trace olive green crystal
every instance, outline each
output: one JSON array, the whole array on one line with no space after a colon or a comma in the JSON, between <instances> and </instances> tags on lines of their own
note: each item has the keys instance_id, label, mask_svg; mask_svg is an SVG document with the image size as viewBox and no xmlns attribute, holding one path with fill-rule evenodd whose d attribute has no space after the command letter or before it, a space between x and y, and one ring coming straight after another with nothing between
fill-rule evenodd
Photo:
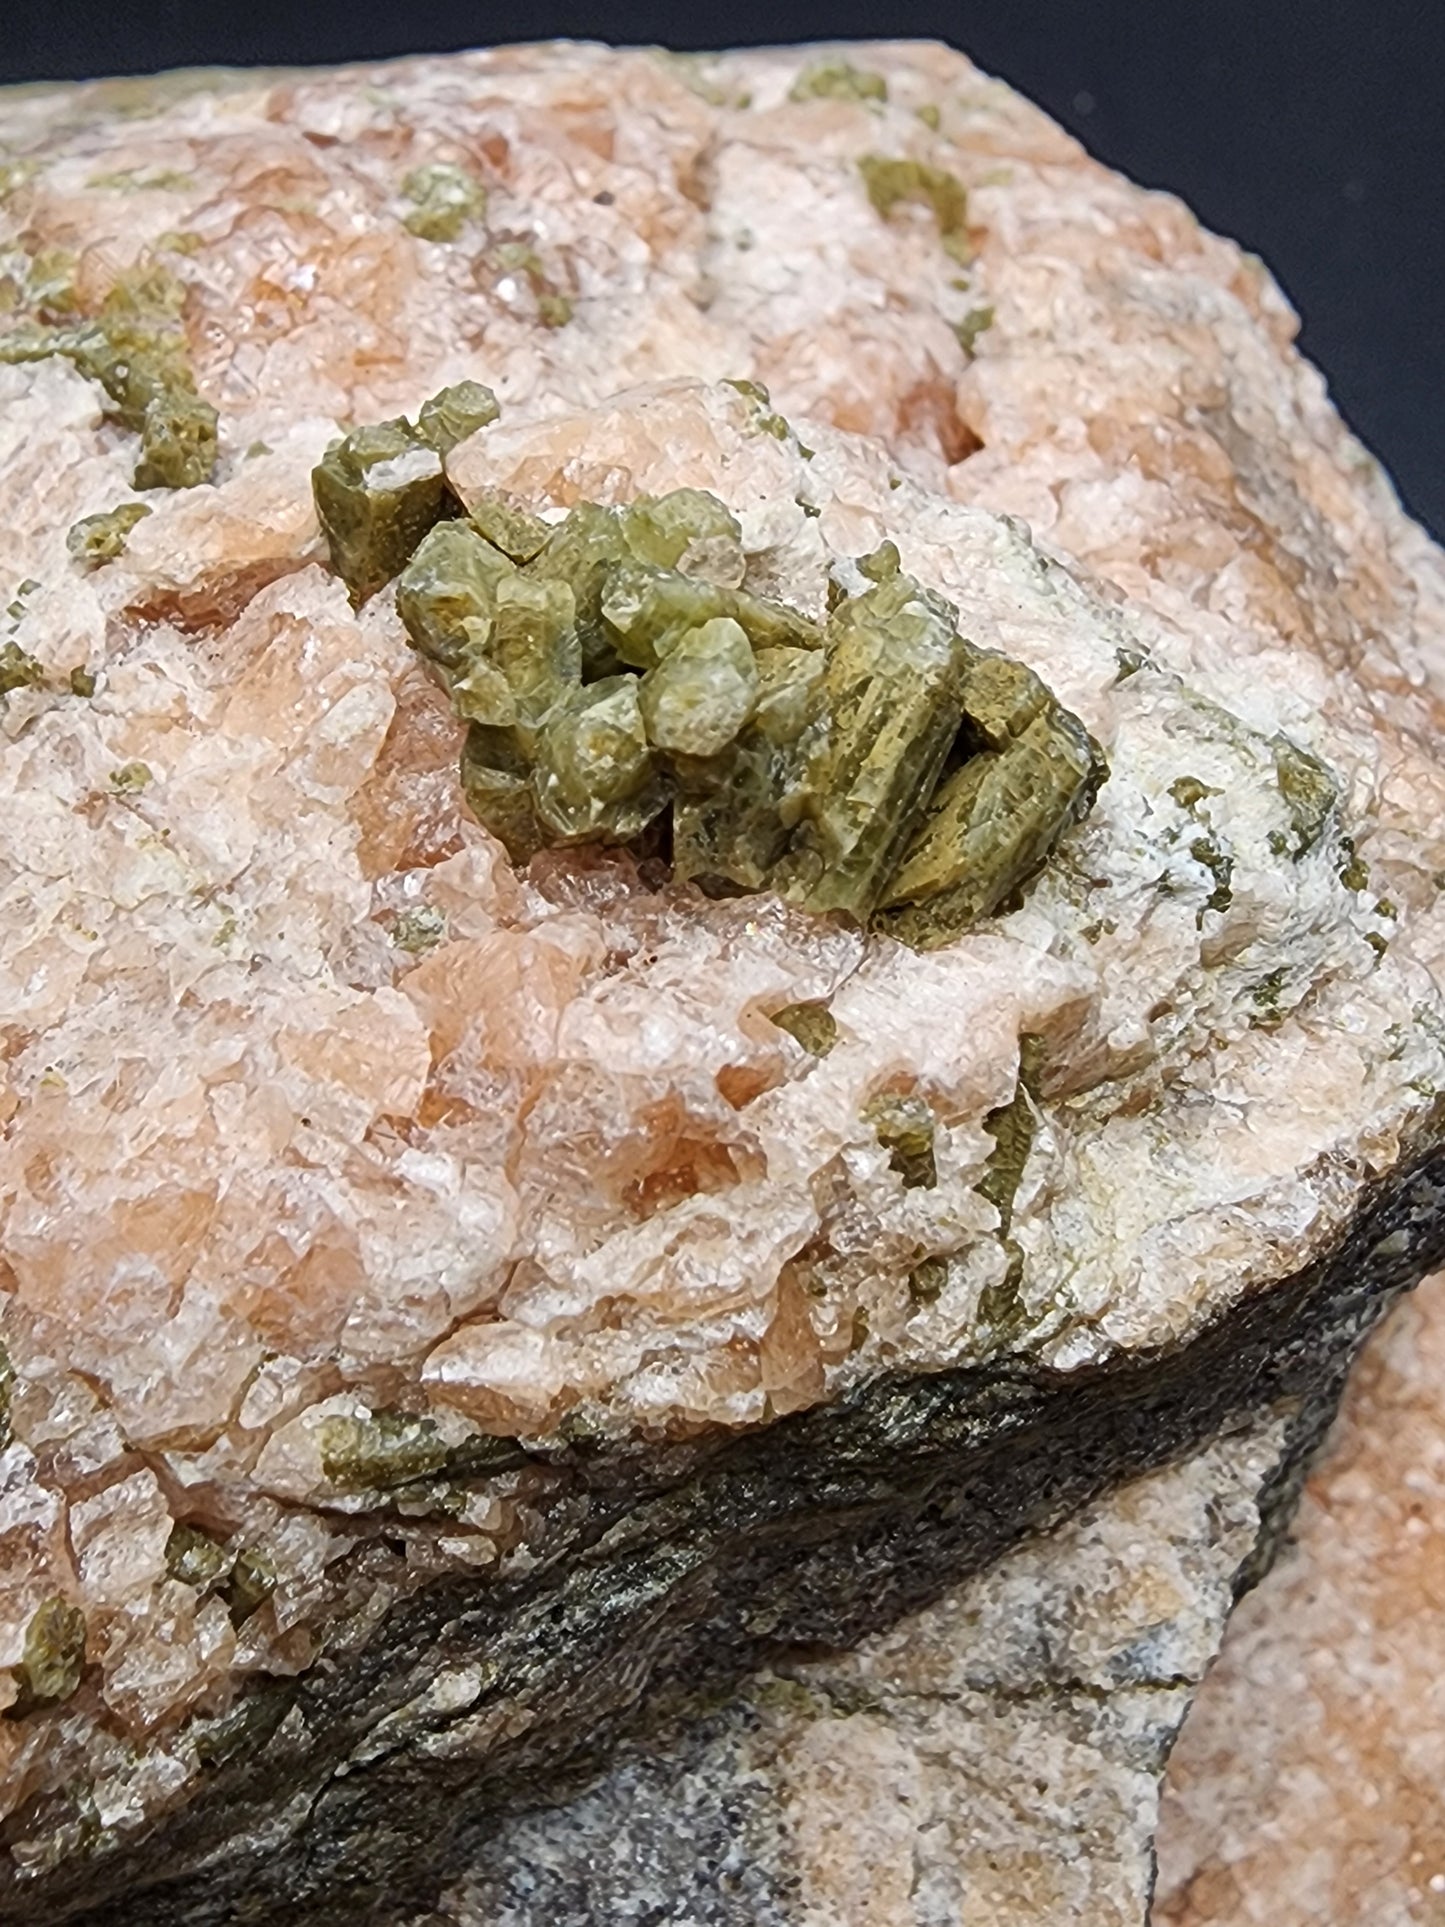
<instances>
[{"instance_id":1,"label":"olive green crystal","mask_svg":"<svg viewBox=\"0 0 1445 1927\"><path fill-rule=\"evenodd\" d=\"M274 1563L266 1553L258 1548L242 1548L236 1555L226 1590L226 1597L233 1624L241 1625L273 1595L277 1582L277 1574Z\"/></svg>"},{"instance_id":2,"label":"olive green crystal","mask_svg":"<svg viewBox=\"0 0 1445 1927\"><path fill-rule=\"evenodd\" d=\"M932 1110L922 1098L889 1093L872 1100L864 1114L880 1144L889 1152L891 1168L901 1176L905 1188L934 1188L938 1182L934 1147L936 1127Z\"/></svg>"},{"instance_id":3,"label":"olive green crystal","mask_svg":"<svg viewBox=\"0 0 1445 1927\"><path fill-rule=\"evenodd\" d=\"M1105 770L1097 744L1026 666L963 641L952 605L905 573L892 541L859 560L868 589L836 597L825 625L747 587L739 524L710 493L682 489L617 508L581 503L552 525L509 498L487 497L425 531L399 573L396 605L410 638L469 725L460 777L470 808L521 865L549 844L646 842L650 855L670 854L674 876L715 895L773 891L808 911L842 913L921 945L942 943L993 911L1029 879L1069 824L1086 812ZM364 433L403 449L413 431L396 422Z\"/></svg>"},{"instance_id":4,"label":"olive green crystal","mask_svg":"<svg viewBox=\"0 0 1445 1927\"><path fill-rule=\"evenodd\" d=\"M1289 816L1295 839L1288 852L1296 858L1304 856L1317 844L1340 800L1338 786L1327 766L1308 751L1280 735L1273 744L1277 785Z\"/></svg>"},{"instance_id":5,"label":"olive green crystal","mask_svg":"<svg viewBox=\"0 0 1445 1927\"><path fill-rule=\"evenodd\" d=\"M493 390L473 380L464 380L443 389L423 403L418 413L417 429L422 439L443 455L474 433L498 419L500 412Z\"/></svg>"},{"instance_id":6,"label":"olive green crystal","mask_svg":"<svg viewBox=\"0 0 1445 1927\"><path fill-rule=\"evenodd\" d=\"M149 506L141 503L125 503L110 511L82 518L71 527L67 536L67 549L76 560L93 567L114 559L123 552L129 534L139 521L151 513Z\"/></svg>"},{"instance_id":7,"label":"olive green crystal","mask_svg":"<svg viewBox=\"0 0 1445 1927\"><path fill-rule=\"evenodd\" d=\"M882 75L856 68L846 61L819 63L805 70L794 83L788 98L796 102L819 98L886 101L888 97L887 83Z\"/></svg>"},{"instance_id":8,"label":"olive green crystal","mask_svg":"<svg viewBox=\"0 0 1445 1927\"><path fill-rule=\"evenodd\" d=\"M959 258L966 254L967 196L963 184L950 172L917 160L869 154L862 157L858 164L868 196L877 212L886 220L900 204L921 205L933 212L945 249Z\"/></svg>"},{"instance_id":9,"label":"olive green crystal","mask_svg":"<svg viewBox=\"0 0 1445 1927\"><path fill-rule=\"evenodd\" d=\"M447 482L442 459L457 443L498 418L495 396L480 383L466 381L447 387L421 405L416 425L401 417L357 428L330 447L311 477L318 516L329 547L332 565L347 585L357 607L403 569L426 534L445 517L458 514L460 507Z\"/></svg>"},{"instance_id":10,"label":"olive green crystal","mask_svg":"<svg viewBox=\"0 0 1445 1927\"><path fill-rule=\"evenodd\" d=\"M38 660L11 641L0 646L0 698L20 689L38 686L44 682L44 670Z\"/></svg>"},{"instance_id":11,"label":"olive green crystal","mask_svg":"<svg viewBox=\"0 0 1445 1927\"><path fill-rule=\"evenodd\" d=\"M489 1476L527 1463L527 1455L512 1440L481 1433L453 1445L442 1437L433 1418L384 1409L365 1415L335 1415L322 1422L318 1435L323 1474L336 1488L353 1491L389 1491L446 1476L453 1479Z\"/></svg>"},{"instance_id":12,"label":"olive green crystal","mask_svg":"<svg viewBox=\"0 0 1445 1927\"><path fill-rule=\"evenodd\" d=\"M450 163L434 163L413 169L402 182L402 194L412 205L403 222L409 231L421 238L435 242L452 242L458 238L467 222L482 219L486 208L486 193L480 182L464 168Z\"/></svg>"},{"instance_id":13,"label":"olive green crystal","mask_svg":"<svg viewBox=\"0 0 1445 1927\"><path fill-rule=\"evenodd\" d=\"M79 1685L85 1658L86 1622L82 1610L63 1598L56 1595L43 1601L32 1616L26 1630L21 1660L14 1670L19 1696L8 1710L8 1717L23 1717L36 1707L57 1704L71 1697Z\"/></svg>"},{"instance_id":14,"label":"olive green crystal","mask_svg":"<svg viewBox=\"0 0 1445 1927\"><path fill-rule=\"evenodd\" d=\"M177 1522L172 1528L166 1544L167 1570L171 1577L202 1591L216 1583L231 1569L231 1556L222 1542L202 1528L185 1522Z\"/></svg>"},{"instance_id":15,"label":"olive green crystal","mask_svg":"<svg viewBox=\"0 0 1445 1927\"><path fill-rule=\"evenodd\" d=\"M185 287L165 269L137 269L119 279L94 318L62 327L21 330L0 343L0 362L27 362L59 355L70 360L82 374L101 383L113 406L108 411L120 425L141 435L141 445L133 483L137 488L190 487L210 479L218 449L216 410L197 393L179 317L185 298Z\"/></svg>"},{"instance_id":16,"label":"olive green crystal","mask_svg":"<svg viewBox=\"0 0 1445 1927\"><path fill-rule=\"evenodd\" d=\"M973 651L963 686L964 740L975 748L939 785L925 818L887 887L881 922L902 940L922 949L937 946L1000 908L1042 865L1069 824L1085 816L1107 772L1101 752L1080 721L1056 702L1040 679L1023 665L990 652Z\"/></svg>"},{"instance_id":17,"label":"olive green crystal","mask_svg":"<svg viewBox=\"0 0 1445 1927\"><path fill-rule=\"evenodd\" d=\"M826 1056L836 1045L838 1034L837 1022L826 1002L815 1000L805 1000L785 1006L772 1013L771 1022L791 1035L802 1048L817 1057Z\"/></svg>"}]
</instances>

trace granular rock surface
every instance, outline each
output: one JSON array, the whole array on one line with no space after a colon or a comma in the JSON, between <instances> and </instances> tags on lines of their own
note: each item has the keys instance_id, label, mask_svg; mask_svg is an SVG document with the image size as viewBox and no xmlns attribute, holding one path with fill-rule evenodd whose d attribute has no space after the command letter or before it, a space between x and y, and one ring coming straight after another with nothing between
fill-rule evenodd
<instances>
[{"instance_id":1,"label":"granular rock surface","mask_svg":"<svg viewBox=\"0 0 1445 1927\"><path fill-rule=\"evenodd\" d=\"M567 1805L503 1824L429 1920L464 1927L588 1927L594 1922L688 1923L690 1927L949 1927L1047 1927L1073 1919L1098 1927L1145 1927L1153 1878L1153 1835L1163 1761L1224 1629L1238 1574L1257 1544L1259 1492L1277 1467L1289 1428L1278 1421L1204 1449L1195 1459L1135 1482L851 1654L794 1660L749 1682L727 1707L694 1708L645 1747L629 1747L605 1778Z\"/></svg>"},{"instance_id":2,"label":"granular rock surface","mask_svg":"<svg viewBox=\"0 0 1445 1927\"><path fill-rule=\"evenodd\" d=\"M1350 1386L1331 1448L1305 1489L1290 1548L1258 1590L1240 1605L1221 1656L1185 1726L1171 1765L1160 1824L1157 1927L1305 1927L1316 1921L1368 1921L1381 1927L1430 1927L1445 1915L1445 1857L1441 1850L1442 1717L1441 1534L1445 1519L1445 1281L1436 1276L1399 1308L1368 1349Z\"/></svg>"},{"instance_id":3,"label":"granular rock surface","mask_svg":"<svg viewBox=\"0 0 1445 1927\"><path fill-rule=\"evenodd\" d=\"M857 1632L1127 1475L1281 1396L1326 1403L1360 1330L1440 1244L1437 1088L1445 1074L1445 784L1426 662L1442 648L1442 565L1290 347L1294 319L1259 264L1103 169L1012 93L936 46L782 51L693 60L563 45L307 75L202 75L17 94L5 103L0 181L0 576L12 587L0 658L0 1315L7 1417L0 1480L0 1784L12 1913L61 1919L154 1875L147 1829L178 1839L167 1920L225 1918L219 1839L245 1835L233 1868L276 1867L281 1919L346 1878L383 1884L409 1837L378 1819L413 1766L458 1780L509 1745L532 1773L643 1693L648 1665L533 1676L597 1639L748 1644ZM501 414L444 456L459 506L497 494L541 518L681 487L711 491L738 520L743 584L816 622L885 542L973 644L1026 664L1104 748L1110 779L1028 889L979 927L928 953L764 894L714 899L671 879L665 859L583 842L517 866L468 811L456 771L462 733L383 589L356 607L327 561L310 473L342 431L405 413L457 381L486 382ZM745 1564L767 1516L820 1519L808 1610ZM525 1620L553 1583L574 1588L551 1647ZM878 1107L905 1105L928 1159L903 1163ZM826 1005L829 1050L772 1018ZM902 1439L929 1469L904 1493Z\"/></svg>"}]
</instances>

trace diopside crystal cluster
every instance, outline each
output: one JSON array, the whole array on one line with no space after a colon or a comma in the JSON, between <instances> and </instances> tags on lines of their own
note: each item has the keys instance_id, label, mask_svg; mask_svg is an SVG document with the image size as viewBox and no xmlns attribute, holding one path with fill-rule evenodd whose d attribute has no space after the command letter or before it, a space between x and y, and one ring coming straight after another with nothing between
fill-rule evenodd
<instances>
[{"instance_id":1,"label":"diopside crystal cluster","mask_svg":"<svg viewBox=\"0 0 1445 1927\"><path fill-rule=\"evenodd\" d=\"M617 508L583 502L553 525L500 496L474 500L469 518L454 513L441 459L453 445L497 416L494 399L474 382L424 403L415 429L403 419L356 431L327 454L313 481L334 564L360 600L400 569L396 602L411 641L449 691L456 714L469 725L461 776L470 807L520 865L551 844L632 843L669 857L674 876L716 895L769 891L812 911L841 911L924 947L944 942L994 910L1037 870L1069 823L1085 816L1107 771L1101 749L1027 665L963 640L952 604L902 571L896 546L887 541L857 563L869 585L852 596L834 584L824 624L748 587L740 522L715 494L686 487Z\"/></svg>"}]
</instances>

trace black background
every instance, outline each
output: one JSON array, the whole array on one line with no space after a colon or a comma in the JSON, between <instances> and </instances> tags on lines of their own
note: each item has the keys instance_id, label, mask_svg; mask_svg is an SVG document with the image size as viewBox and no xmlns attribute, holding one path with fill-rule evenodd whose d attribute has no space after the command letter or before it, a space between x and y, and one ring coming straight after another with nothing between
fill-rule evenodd
<instances>
[{"instance_id":1,"label":"black background","mask_svg":"<svg viewBox=\"0 0 1445 1927\"><path fill-rule=\"evenodd\" d=\"M680 7L635 0L533 0L524 11L439 0L420 8L398 0L160 0L12 0L0 36L0 79L18 81L135 72L179 64L327 62L559 35L692 48L839 37L934 37L950 41L1039 101L1104 159L1140 181L1179 192L1210 226L1235 236L1266 258L1305 319L1304 348L1325 371L1342 412L1390 468L1409 507L1441 536L1445 528L1445 0L961 0L935 5L696 0Z\"/></svg>"}]
</instances>

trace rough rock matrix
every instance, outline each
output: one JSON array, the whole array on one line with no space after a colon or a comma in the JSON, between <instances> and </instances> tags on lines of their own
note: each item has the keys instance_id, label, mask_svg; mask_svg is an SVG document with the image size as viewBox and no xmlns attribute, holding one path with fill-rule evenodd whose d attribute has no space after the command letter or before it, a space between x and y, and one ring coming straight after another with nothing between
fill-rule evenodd
<instances>
[{"instance_id":1,"label":"rough rock matrix","mask_svg":"<svg viewBox=\"0 0 1445 1927\"><path fill-rule=\"evenodd\" d=\"M1442 705L1425 677L1445 630L1441 564L1290 348L1293 319L1265 273L1167 199L1121 183L1009 91L937 47L878 46L687 59L577 47L507 50L320 75L201 75L11 95L0 127L0 569L13 587L0 646L0 1330L6 1415L0 1489L0 1911L13 1920L343 1919L425 1899L448 1855L588 1763L674 1679L724 1681L790 1643L854 1641L1124 1481L1286 1409L1298 1442L1319 1431L1361 1332L1445 1247ZM581 773L557 842L529 859L486 829L478 761L452 703L518 700L500 599L468 616L466 673L439 685L392 583L429 525L473 529L528 580L567 518L681 490L714 498L729 526L652 565L741 598L670 638L639 714L680 795L699 678L762 729L760 606L816 631L897 567L953 638L1039 689L1101 747L1109 779L932 949L780 885L709 895L664 844L598 836L629 727L527 754L532 798L565 766ZM897 836L943 796L929 789L849 788L848 834ZM881 647L827 706L826 762L889 670ZM777 823L825 851L829 801L805 773ZM313 476L384 491L350 522ZM425 445L382 451L366 434L405 418ZM500 412L455 412L483 384ZM992 820L1023 822L1028 784Z\"/></svg>"},{"instance_id":2,"label":"rough rock matrix","mask_svg":"<svg viewBox=\"0 0 1445 1927\"><path fill-rule=\"evenodd\" d=\"M1316 1921L1368 1921L1381 1927L1434 1927L1445 1915L1441 1785L1445 1770L1445 1629L1441 1615L1441 1549L1445 1518L1445 1278L1435 1277L1401 1305L1370 1345L1352 1382L1331 1447L1307 1485L1288 1552L1233 1619L1223 1655L1200 1695L1171 1761L1159 1835L1158 1927L1309 1927Z\"/></svg>"},{"instance_id":3,"label":"rough rock matrix","mask_svg":"<svg viewBox=\"0 0 1445 1927\"><path fill-rule=\"evenodd\" d=\"M1289 1426L1274 1420L1128 1485L850 1654L782 1659L725 1705L683 1705L649 1742L627 1745L606 1775L563 1807L512 1818L480 1842L471 1867L417 1927L589 1927L602 1921L704 1927L946 1927L962 1922L1001 1927L1145 1927L1153 1883L1155 1822L1165 1757L1224 1629L1239 1574L1256 1554L1262 1522L1257 1502L1288 1456Z\"/></svg>"}]
</instances>

